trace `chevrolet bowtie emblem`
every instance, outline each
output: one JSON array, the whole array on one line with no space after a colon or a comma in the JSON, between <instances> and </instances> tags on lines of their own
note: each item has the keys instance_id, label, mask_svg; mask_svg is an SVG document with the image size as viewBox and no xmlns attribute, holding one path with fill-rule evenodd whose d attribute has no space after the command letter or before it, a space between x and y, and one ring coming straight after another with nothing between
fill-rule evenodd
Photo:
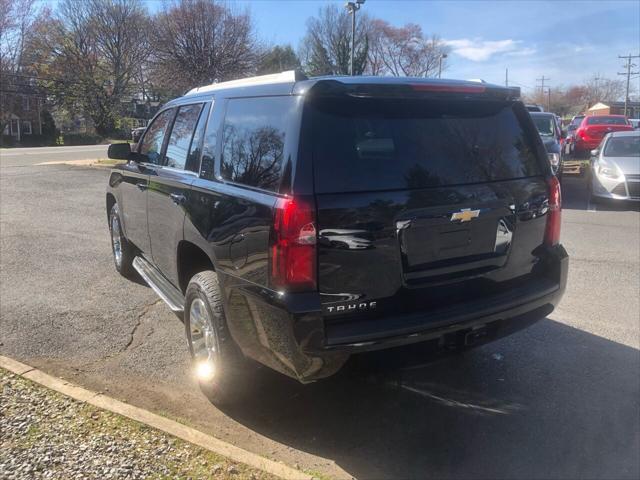
<instances>
[{"instance_id":1,"label":"chevrolet bowtie emblem","mask_svg":"<svg viewBox=\"0 0 640 480\"><path fill-rule=\"evenodd\" d=\"M473 219L478 217L480 214L480 210L463 209L458 212L453 213L451 216L450 221L468 222Z\"/></svg>"}]
</instances>

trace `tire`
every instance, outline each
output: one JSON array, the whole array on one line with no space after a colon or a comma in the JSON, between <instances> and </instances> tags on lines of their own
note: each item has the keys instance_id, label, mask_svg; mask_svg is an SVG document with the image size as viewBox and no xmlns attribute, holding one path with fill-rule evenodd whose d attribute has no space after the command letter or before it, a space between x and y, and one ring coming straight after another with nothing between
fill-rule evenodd
<instances>
[{"instance_id":1,"label":"tire","mask_svg":"<svg viewBox=\"0 0 640 480\"><path fill-rule=\"evenodd\" d=\"M136 273L132 263L136 255L136 251L132 244L127 240L123 233L118 204L117 203L112 206L109 218L109 226L112 250L116 270L123 276L130 279L135 277Z\"/></svg>"},{"instance_id":2,"label":"tire","mask_svg":"<svg viewBox=\"0 0 640 480\"><path fill-rule=\"evenodd\" d=\"M185 296L184 323L189 349L196 374L202 391L213 402L219 405L228 404L239 399L248 388L249 363L236 345L228 331L217 274L212 271L204 271L195 275L188 284Z\"/></svg>"}]
</instances>

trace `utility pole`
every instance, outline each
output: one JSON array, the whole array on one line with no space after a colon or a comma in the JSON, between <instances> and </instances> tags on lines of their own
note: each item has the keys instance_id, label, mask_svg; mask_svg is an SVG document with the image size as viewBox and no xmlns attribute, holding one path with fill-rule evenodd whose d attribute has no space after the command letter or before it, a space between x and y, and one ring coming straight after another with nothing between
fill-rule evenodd
<instances>
[{"instance_id":1,"label":"utility pole","mask_svg":"<svg viewBox=\"0 0 640 480\"><path fill-rule=\"evenodd\" d=\"M505 71L505 86L508 87L508 68L506 68Z\"/></svg>"},{"instance_id":2,"label":"utility pole","mask_svg":"<svg viewBox=\"0 0 640 480\"><path fill-rule=\"evenodd\" d=\"M547 91L548 95L547 104L547 111L551 111L550 107L551 99L551 88L549 87Z\"/></svg>"},{"instance_id":3,"label":"utility pole","mask_svg":"<svg viewBox=\"0 0 640 480\"><path fill-rule=\"evenodd\" d=\"M356 15L356 11L360 9L365 2L365 0L357 0L353 1L347 1L345 4L346 9L352 16L352 32L351 41L350 64L350 75L353 76L354 74L354 61L355 39Z\"/></svg>"},{"instance_id":4,"label":"utility pole","mask_svg":"<svg viewBox=\"0 0 640 480\"><path fill-rule=\"evenodd\" d=\"M542 78L536 79L536 82L541 82L540 89L540 98L542 99L544 98L545 88L545 81L549 81L551 79L547 77L546 78L543 74Z\"/></svg>"},{"instance_id":5,"label":"utility pole","mask_svg":"<svg viewBox=\"0 0 640 480\"><path fill-rule=\"evenodd\" d=\"M629 100L630 81L631 75L636 75L640 74L640 72L632 72L630 68L638 66L631 63L632 59L640 58L640 55L634 55L629 54L628 56L617 56L621 59L626 59L626 63L622 68L626 68L626 72L622 73L618 72L618 75L626 75L626 89L624 111L624 115L627 116Z\"/></svg>"}]
</instances>

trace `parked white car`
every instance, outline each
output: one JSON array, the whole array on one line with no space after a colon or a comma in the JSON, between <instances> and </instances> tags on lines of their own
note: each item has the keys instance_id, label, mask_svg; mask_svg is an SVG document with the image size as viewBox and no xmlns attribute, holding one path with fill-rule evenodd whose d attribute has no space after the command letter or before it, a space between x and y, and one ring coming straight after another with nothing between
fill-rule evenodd
<instances>
[{"instance_id":1,"label":"parked white car","mask_svg":"<svg viewBox=\"0 0 640 480\"><path fill-rule=\"evenodd\" d=\"M591 163L589 183L589 187L592 200L596 201L602 199L627 200L640 201L640 130L612 132L606 135L598 148L591 151Z\"/></svg>"}]
</instances>

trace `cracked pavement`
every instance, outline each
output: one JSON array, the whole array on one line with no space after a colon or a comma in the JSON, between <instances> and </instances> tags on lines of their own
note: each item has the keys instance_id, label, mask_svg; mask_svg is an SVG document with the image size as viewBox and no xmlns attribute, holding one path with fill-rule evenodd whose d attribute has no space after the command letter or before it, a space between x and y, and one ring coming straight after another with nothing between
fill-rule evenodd
<instances>
[{"instance_id":1,"label":"cracked pavement","mask_svg":"<svg viewBox=\"0 0 640 480\"><path fill-rule=\"evenodd\" d=\"M381 478L505 478L638 478L640 474L640 321L640 217L636 206L599 207L590 212L582 179L564 179L563 242L571 256L569 284L562 304L550 317L523 332L456 357L446 357L421 365L407 365L401 355L383 354L362 359L365 371L353 376L349 371L332 379L304 386L263 370L251 397L223 411L213 406L200 391L191 375L183 325L148 287L121 278L112 266L104 199L108 170L88 167L17 165L17 156L7 161L0 154L0 352L83 386L179 420L256 453L334 477Z\"/></svg>"}]
</instances>

